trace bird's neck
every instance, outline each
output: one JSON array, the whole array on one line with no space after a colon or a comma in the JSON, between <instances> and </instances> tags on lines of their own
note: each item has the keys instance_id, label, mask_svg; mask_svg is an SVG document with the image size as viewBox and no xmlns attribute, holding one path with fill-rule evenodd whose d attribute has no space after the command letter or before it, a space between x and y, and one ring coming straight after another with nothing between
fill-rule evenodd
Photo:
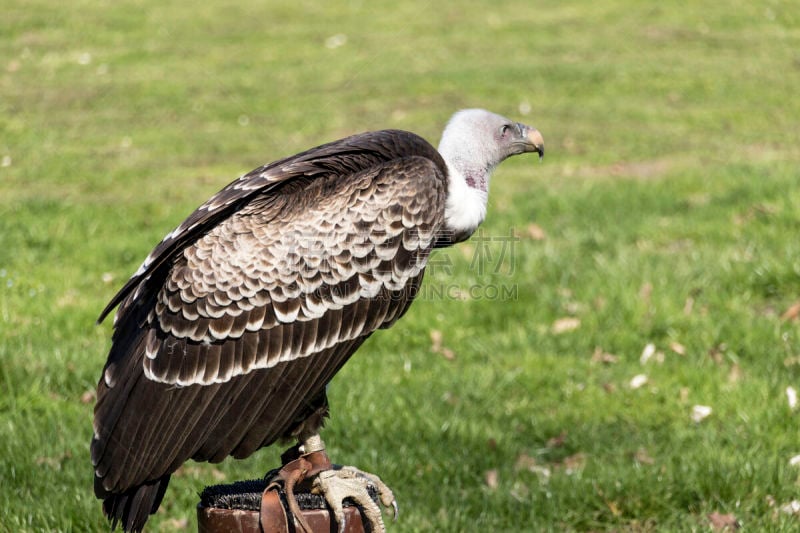
<instances>
[{"instance_id":1,"label":"bird's neck","mask_svg":"<svg viewBox=\"0 0 800 533\"><path fill-rule=\"evenodd\" d=\"M448 162L448 188L445 215L446 230L454 237L454 243L469 237L485 219L487 207L490 172L486 170L480 171L469 169L463 171L456 166Z\"/></svg>"}]
</instances>

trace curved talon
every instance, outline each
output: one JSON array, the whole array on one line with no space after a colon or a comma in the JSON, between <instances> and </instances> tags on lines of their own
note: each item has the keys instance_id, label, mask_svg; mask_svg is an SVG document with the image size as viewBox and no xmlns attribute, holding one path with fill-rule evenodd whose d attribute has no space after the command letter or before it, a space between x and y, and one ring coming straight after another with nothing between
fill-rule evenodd
<instances>
[{"instance_id":1,"label":"curved talon","mask_svg":"<svg viewBox=\"0 0 800 533\"><path fill-rule=\"evenodd\" d=\"M314 479L311 491L323 495L331 509L338 524L340 532L344 530L344 516L342 502L348 498L361 507L365 518L369 523L373 532L380 533L386 532L380 508L369 494L368 488L372 487L376 490L383 505L397 510L397 505L391 491L378 477L351 467L341 467L340 469L320 472Z\"/></svg>"},{"instance_id":2,"label":"curved talon","mask_svg":"<svg viewBox=\"0 0 800 533\"><path fill-rule=\"evenodd\" d=\"M399 514L399 507L391 489L377 476L373 474L359 470L354 467L345 466L341 469L351 471L356 475L367 479L377 492L382 505L388 509L391 507L393 511L393 520L396 521Z\"/></svg>"}]
</instances>

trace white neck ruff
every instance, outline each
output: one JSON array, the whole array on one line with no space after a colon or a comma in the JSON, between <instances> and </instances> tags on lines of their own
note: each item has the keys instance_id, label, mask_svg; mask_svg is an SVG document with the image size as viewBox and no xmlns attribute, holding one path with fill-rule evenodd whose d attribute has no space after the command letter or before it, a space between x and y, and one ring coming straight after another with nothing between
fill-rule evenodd
<instances>
[{"instance_id":1,"label":"white neck ruff","mask_svg":"<svg viewBox=\"0 0 800 533\"><path fill-rule=\"evenodd\" d=\"M448 170L448 188L445 212L445 221L447 229L457 235L463 234L471 235L485 219L487 208L488 192L473 188L466 184L465 176L455 168L447 162Z\"/></svg>"}]
</instances>

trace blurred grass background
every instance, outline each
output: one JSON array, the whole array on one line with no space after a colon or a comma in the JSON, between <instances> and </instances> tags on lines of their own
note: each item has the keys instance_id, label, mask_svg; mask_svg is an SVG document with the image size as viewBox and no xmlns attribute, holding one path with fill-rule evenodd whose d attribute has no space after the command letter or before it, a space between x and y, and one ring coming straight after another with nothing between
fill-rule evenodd
<instances>
[{"instance_id":1,"label":"blurred grass background","mask_svg":"<svg viewBox=\"0 0 800 533\"><path fill-rule=\"evenodd\" d=\"M562 2L266 2L8 1L0 23L0 531L106 531L94 494L89 456L93 391L109 345L110 323L94 327L97 314L157 241L199 204L236 176L266 162L354 132L388 127L415 130L435 144L449 115L461 107L484 107L538 127L546 138L547 156L541 166L528 157L511 159L496 172L483 238L443 253L427 279L427 294L395 328L372 337L330 388L333 417L325 434L333 460L378 473L394 488L403 512L391 531L704 530L735 521L749 530L793 531L800 522L787 506L800 497L799 471L789 460L800 453L798 414L789 408L785 388L800 388L800 332L790 306L800 298L800 127L800 14L793 2ZM245 461L185 466L175 477L150 530L193 530L196 493L206 484L258 476L276 464L279 449L268 449ZM711 406L711 415L697 423L691 417L695 405Z\"/></svg>"}]
</instances>

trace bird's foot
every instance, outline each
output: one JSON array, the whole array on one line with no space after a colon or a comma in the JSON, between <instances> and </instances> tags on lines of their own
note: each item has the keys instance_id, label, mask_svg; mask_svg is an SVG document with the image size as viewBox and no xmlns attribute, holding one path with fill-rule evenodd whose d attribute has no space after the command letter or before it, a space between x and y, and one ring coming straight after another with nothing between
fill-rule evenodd
<instances>
[{"instance_id":1,"label":"bird's foot","mask_svg":"<svg viewBox=\"0 0 800 533\"><path fill-rule=\"evenodd\" d=\"M351 466L334 466L334 468L320 472L312 480L312 492L323 495L326 501L333 511L340 532L345 530L345 517L343 509L343 501L348 498L361 507L372 531L376 533L383 533L385 529L380 508L369 494L369 489L373 489L377 494L380 501L386 508L392 508L395 521L398 515L398 505L390 488L377 476L360 470Z\"/></svg>"},{"instance_id":2,"label":"bird's foot","mask_svg":"<svg viewBox=\"0 0 800 533\"><path fill-rule=\"evenodd\" d=\"M370 495L370 490L377 495L379 500L385 507L393 509L393 516L396 521L398 514L398 507L391 489L377 476L350 466L331 465L320 438L316 436L300 446L289 450L285 457L285 463L278 473L273 475L272 480L267 490L283 485L288 505L299 529L307 533L312 533L311 528L303 517L294 494L295 486L309 486L312 493L322 495L332 511L340 532L345 530L345 515L342 502L347 499L361 507L372 532L379 533L386 532L380 508ZM288 460L296 453L301 454L296 459Z\"/></svg>"}]
</instances>

